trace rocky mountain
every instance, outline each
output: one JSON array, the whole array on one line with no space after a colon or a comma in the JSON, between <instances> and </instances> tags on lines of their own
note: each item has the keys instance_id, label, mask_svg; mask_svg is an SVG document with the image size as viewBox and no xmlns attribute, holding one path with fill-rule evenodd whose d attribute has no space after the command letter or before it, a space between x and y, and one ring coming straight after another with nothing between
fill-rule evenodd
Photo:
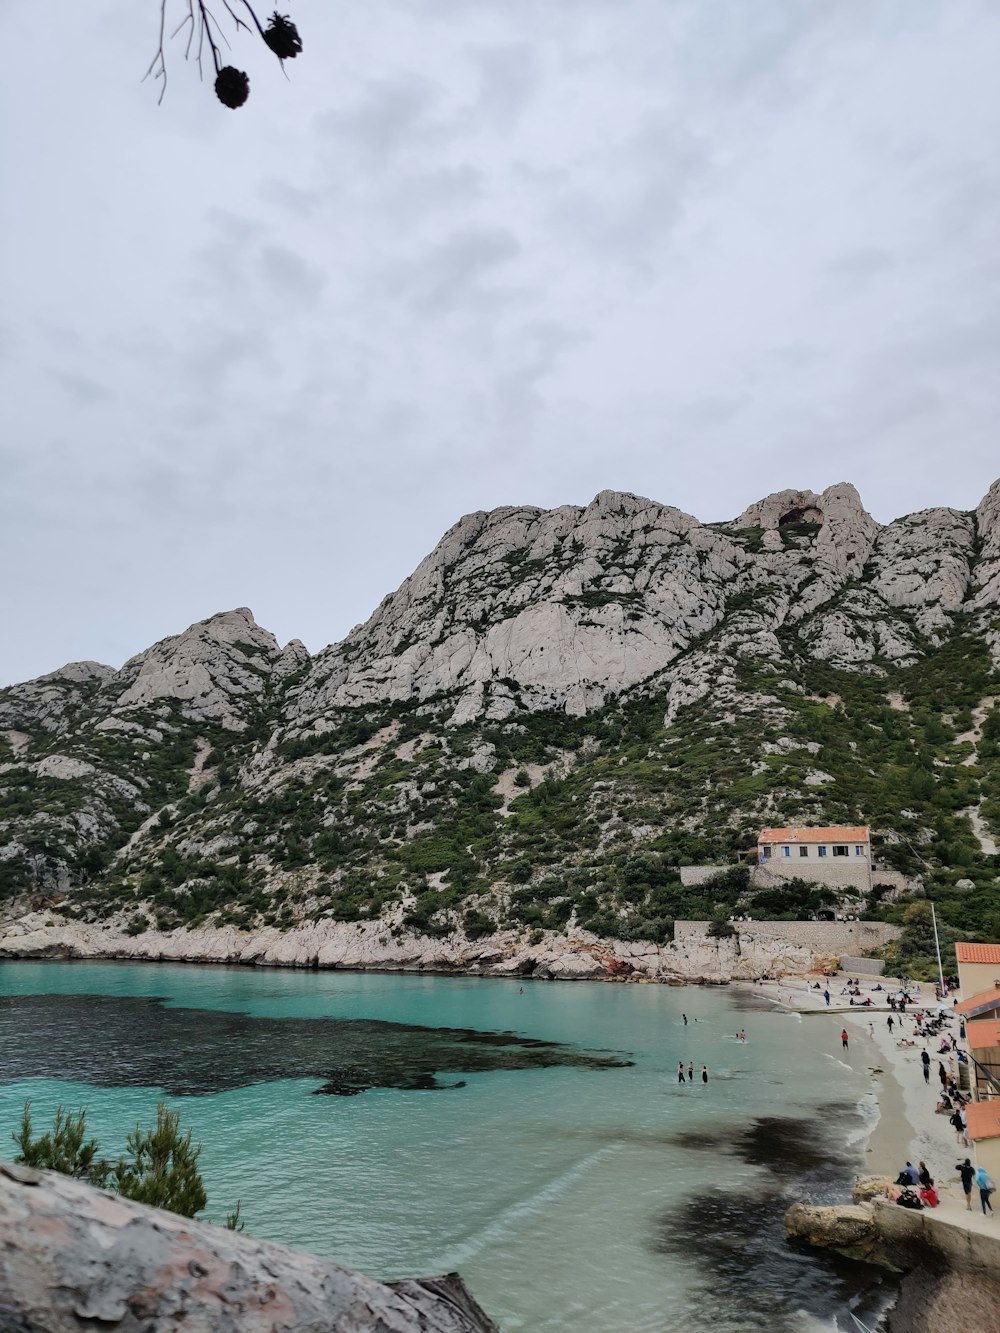
<instances>
[{"instance_id":1,"label":"rocky mountain","mask_svg":"<svg viewBox=\"0 0 1000 1333\"><path fill-rule=\"evenodd\" d=\"M726 859L753 842L760 822L871 823L885 863L922 878L955 921L1000 933L1000 857L1000 481L972 513L935 508L879 526L850 485L770 495L729 523L703 524L679 510L631 495L604 491L588 507L506 508L465 516L363 626L312 658L297 640L283 647L243 609L216 615L134 657L119 670L86 661L0 692L0 896L10 912L55 905L63 917L110 918L134 931L211 925L286 928L296 922L374 922L389 935L489 938L497 929L663 941L675 920L746 902L738 881L695 892L679 884L679 863Z\"/></svg>"}]
</instances>

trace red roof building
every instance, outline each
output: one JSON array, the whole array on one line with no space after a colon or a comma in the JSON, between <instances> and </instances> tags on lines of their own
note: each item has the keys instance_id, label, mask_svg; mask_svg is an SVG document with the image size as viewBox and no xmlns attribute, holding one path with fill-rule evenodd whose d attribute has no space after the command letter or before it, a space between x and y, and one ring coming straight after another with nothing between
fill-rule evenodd
<instances>
[{"instance_id":1,"label":"red roof building","mask_svg":"<svg viewBox=\"0 0 1000 1333\"><path fill-rule=\"evenodd\" d=\"M969 1018L986 1018L991 1016L995 1010L1000 1018L1000 985L987 991L981 992L959 1002L955 1007L955 1012L962 1016Z\"/></svg>"},{"instance_id":2,"label":"red roof building","mask_svg":"<svg viewBox=\"0 0 1000 1333\"><path fill-rule=\"evenodd\" d=\"M972 1103L965 1108L969 1138L975 1141L1000 1138L1000 1098Z\"/></svg>"},{"instance_id":3,"label":"red roof building","mask_svg":"<svg viewBox=\"0 0 1000 1333\"><path fill-rule=\"evenodd\" d=\"M960 942L955 944L956 958L959 963L980 964L987 964L1000 967L1000 944L989 944Z\"/></svg>"}]
</instances>

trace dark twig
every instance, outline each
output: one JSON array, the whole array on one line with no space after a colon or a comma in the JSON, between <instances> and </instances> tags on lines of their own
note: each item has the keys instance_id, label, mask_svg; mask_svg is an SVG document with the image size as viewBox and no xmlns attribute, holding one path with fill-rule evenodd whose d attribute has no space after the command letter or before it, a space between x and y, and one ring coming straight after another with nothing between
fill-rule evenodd
<instances>
[{"instance_id":1,"label":"dark twig","mask_svg":"<svg viewBox=\"0 0 1000 1333\"><path fill-rule=\"evenodd\" d=\"M212 54L215 69L217 76L222 67L220 52L212 33L211 23L215 20L206 7L205 0L196 0L201 19L203 35L207 38Z\"/></svg>"},{"instance_id":2,"label":"dark twig","mask_svg":"<svg viewBox=\"0 0 1000 1333\"><path fill-rule=\"evenodd\" d=\"M150 64L143 78L147 80L152 74L154 81L162 79L162 84L158 99L158 105L162 103L165 94L167 82L167 75L164 49L167 0L161 0L161 6L158 47Z\"/></svg>"},{"instance_id":3,"label":"dark twig","mask_svg":"<svg viewBox=\"0 0 1000 1333\"><path fill-rule=\"evenodd\" d=\"M182 19L167 36L167 9L172 0L160 0L160 19L157 48L143 77L161 82L158 103L162 103L167 83L166 46L187 29L184 58L197 64L200 77L204 77L202 58L206 42L210 50L216 77L221 74L224 64L221 47L231 48L230 42L218 19L210 7L211 0L181 0ZM265 31L251 0L218 0L237 30L252 34L253 28L278 58L284 73L284 60L297 54L302 48L293 24L278 18L277 13Z\"/></svg>"}]
</instances>

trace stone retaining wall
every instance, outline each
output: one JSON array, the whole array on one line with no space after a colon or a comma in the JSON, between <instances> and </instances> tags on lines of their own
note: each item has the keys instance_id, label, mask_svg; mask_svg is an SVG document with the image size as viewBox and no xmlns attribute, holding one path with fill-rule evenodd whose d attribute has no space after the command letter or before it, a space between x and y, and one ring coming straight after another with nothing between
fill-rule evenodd
<instances>
[{"instance_id":1,"label":"stone retaining wall","mask_svg":"<svg viewBox=\"0 0 1000 1333\"><path fill-rule=\"evenodd\" d=\"M898 926L880 922L768 921L736 923L740 940L767 942L779 940L810 949L816 956L831 957L847 954L853 957L883 946L899 937L901 931ZM709 921L677 921L674 927L674 941L679 943L704 939L708 933Z\"/></svg>"},{"instance_id":2,"label":"stone retaining wall","mask_svg":"<svg viewBox=\"0 0 1000 1333\"><path fill-rule=\"evenodd\" d=\"M884 960L878 960L867 958L853 957L842 953L840 960L841 970L853 975L871 975L880 976L884 974L885 964Z\"/></svg>"}]
</instances>

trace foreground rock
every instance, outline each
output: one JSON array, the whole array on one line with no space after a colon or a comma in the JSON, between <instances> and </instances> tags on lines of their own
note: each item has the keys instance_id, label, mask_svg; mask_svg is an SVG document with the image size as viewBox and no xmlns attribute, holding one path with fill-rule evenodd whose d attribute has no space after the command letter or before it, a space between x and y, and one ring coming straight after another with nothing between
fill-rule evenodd
<instances>
[{"instance_id":1,"label":"foreground rock","mask_svg":"<svg viewBox=\"0 0 1000 1333\"><path fill-rule=\"evenodd\" d=\"M839 1206L813 1206L797 1203L787 1213L785 1222L788 1238L816 1247L834 1250L847 1257L905 1273L895 1305L888 1317L888 1333L965 1333L973 1329L993 1333L1000 1329L1000 1236L979 1234L929 1211L913 1211L882 1201ZM868 1176L857 1183L854 1197L863 1196L885 1179Z\"/></svg>"},{"instance_id":2,"label":"foreground rock","mask_svg":"<svg viewBox=\"0 0 1000 1333\"><path fill-rule=\"evenodd\" d=\"M182 1328L188 1333L272 1333L293 1329L300 1333L366 1333L496 1333L496 1326L479 1307L457 1275L383 1284L323 1259L127 1201L58 1174L0 1164L0 1328L25 1333L77 1333L84 1328L109 1327L125 1333L165 1333Z\"/></svg>"}]
</instances>

